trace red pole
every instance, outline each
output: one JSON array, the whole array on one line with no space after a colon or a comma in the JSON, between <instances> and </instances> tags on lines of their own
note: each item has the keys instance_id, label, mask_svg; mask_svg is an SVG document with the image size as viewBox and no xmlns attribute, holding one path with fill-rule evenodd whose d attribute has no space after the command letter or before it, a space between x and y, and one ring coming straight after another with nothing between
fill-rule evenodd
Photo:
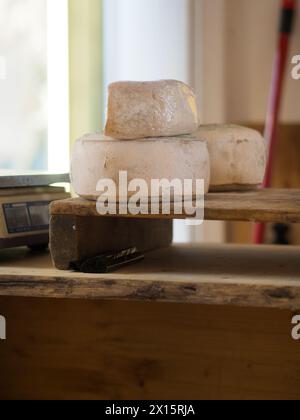
<instances>
[{"instance_id":1,"label":"red pole","mask_svg":"<svg viewBox=\"0 0 300 420\"><path fill-rule=\"evenodd\" d=\"M267 116L265 132L265 137L268 147L268 158L266 174L263 184L263 188L269 188L271 185L273 164L274 160L277 140L277 134L280 110L282 98L284 79L288 56L291 36L293 29L293 23L297 7L296 0L282 0L280 27L278 45L275 60ZM255 225L254 232L254 244L262 244L264 240L266 226L260 223Z\"/></svg>"}]
</instances>

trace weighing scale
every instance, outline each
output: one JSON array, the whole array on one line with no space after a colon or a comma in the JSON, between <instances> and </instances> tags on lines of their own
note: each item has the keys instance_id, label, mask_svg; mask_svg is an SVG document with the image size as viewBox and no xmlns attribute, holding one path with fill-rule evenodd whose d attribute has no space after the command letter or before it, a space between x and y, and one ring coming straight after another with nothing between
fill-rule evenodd
<instances>
[{"instance_id":1,"label":"weighing scale","mask_svg":"<svg viewBox=\"0 0 300 420\"><path fill-rule=\"evenodd\" d=\"M17 174L5 171L0 171L0 249L22 246L27 246L34 249L48 246L49 238L49 224L50 220L49 209L49 205L52 201L65 199L70 197L64 187L56 186L52 184L65 183L69 183L70 179L68 174L35 173L34 172Z\"/></svg>"}]
</instances>

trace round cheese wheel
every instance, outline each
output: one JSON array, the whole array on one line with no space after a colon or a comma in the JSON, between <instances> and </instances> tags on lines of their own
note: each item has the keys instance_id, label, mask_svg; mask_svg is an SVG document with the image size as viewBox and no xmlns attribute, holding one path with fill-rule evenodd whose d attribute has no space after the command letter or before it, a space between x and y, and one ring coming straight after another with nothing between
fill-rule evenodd
<instances>
[{"instance_id":1,"label":"round cheese wheel","mask_svg":"<svg viewBox=\"0 0 300 420\"><path fill-rule=\"evenodd\" d=\"M198 112L195 94L191 88L184 83L174 80L163 80L154 82L120 82L114 83L109 86L109 93L107 119L105 134L108 136L119 139L135 139L157 137L167 137L193 133L198 129Z\"/></svg>"},{"instance_id":2,"label":"round cheese wheel","mask_svg":"<svg viewBox=\"0 0 300 420\"><path fill-rule=\"evenodd\" d=\"M252 129L247 128L234 125L207 125L200 127L196 135L200 139L207 141L210 158L211 172L211 178L210 191L226 191L244 189L252 189L263 183L266 169L266 142L260 133Z\"/></svg>"},{"instance_id":3,"label":"round cheese wheel","mask_svg":"<svg viewBox=\"0 0 300 420\"><path fill-rule=\"evenodd\" d=\"M147 197L151 195L151 180L164 179L170 181L175 180L193 180L193 191L195 195L196 179L204 180L205 186L205 193L208 192L210 179L210 169L209 156L206 142L192 137L159 138L135 140L128 141L112 139L99 134L92 134L79 139L74 146L71 169L72 184L76 193L83 198L95 200L101 195L97 189L97 185L100 180L112 180L119 190L119 176L121 171L127 171L128 183L134 180L139 179L146 182L149 193ZM129 192L128 197L135 193Z\"/></svg>"}]
</instances>

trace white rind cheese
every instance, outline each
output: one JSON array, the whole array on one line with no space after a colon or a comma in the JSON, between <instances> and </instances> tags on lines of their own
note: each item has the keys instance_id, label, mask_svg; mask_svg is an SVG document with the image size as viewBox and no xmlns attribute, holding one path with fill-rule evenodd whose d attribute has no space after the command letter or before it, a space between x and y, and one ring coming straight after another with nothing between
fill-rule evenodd
<instances>
[{"instance_id":1,"label":"white rind cheese","mask_svg":"<svg viewBox=\"0 0 300 420\"><path fill-rule=\"evenodd\" d=\"M259 132L251 129L234 125L208 125L200 127L196 135L200 139L207 141L210 158L211 172L211 182L210 191L224 191L244 189L251 189L263 183L266 169L266 142Z\"/></svg>"},{"instance_id":2,"label":"white rind cheese","mask_svg":"<svg viewBox=\"0 0 300 420\"><path fill-rule=\"evenodd\" d=\"M109 88L108 110L107 121L105 132L106 135L117 139L135 139L157 137L169 137L192 133L196 131L198 127L198 114L196 96L189 86L181 82L173 80L165 80L154 82L119 82L111 84Z\"/></svg>"},{"instance_id":3,"label":"white rind cheese","mask_svg":"<svg viewBox=\"0 0 300 420\"><path fill-rule=\"evenodd\" d=\"M166 179L170 181L177 179L182 181L191 179L194 183L198 179L205 179L205 193L208 192L210 179L210 168L208 151L206 142L192 137L158 138L124 141L109 138L100 134L86 135L75 143L73 152L71 173L74 190L80 197L95 200L101 195L97 189L98 180L111 179L119 189L119 171L128 171L128 182L137 179L145 180L151 192L151 180L156 179ZM197 192L193 188L193 193Z\"/></svg>"}]
</instances>

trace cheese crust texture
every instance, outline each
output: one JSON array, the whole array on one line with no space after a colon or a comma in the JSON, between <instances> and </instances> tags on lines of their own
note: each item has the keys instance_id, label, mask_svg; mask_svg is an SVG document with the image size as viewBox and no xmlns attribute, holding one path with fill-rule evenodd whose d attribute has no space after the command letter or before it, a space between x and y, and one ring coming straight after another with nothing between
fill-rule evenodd
<instances>
[{"instance_id":1,"label":"cheese crust texture","mask_svg":"<svg viewBox=\"0 0 300 420\"><path fill-rule=\"evenodd\" d=\"M262 184L265 175L267 158L266 143L261 134L255 130L234 125L209 125L205 126L201 126L197 132L196 136L201 139L207 142L210 157L211 173L211 180L210 191L225 191L254 188Z\"/></svg>"},{"instance_id":2,"label":"cheese crust texture","mask_svg":"<svg viewBox=\"0 0 300 420\"><path fill-rule=\"evenodd\" d=\"M187 85L181 82L173 80L163 80L155 82L120 82L114 83L109 86L109 92L107 121L105 131L105 135L118 139L135 139L159 137L169 137L186 134L190 134L198 130L198 113L196 97L191 88Z\"/></svg>"},{"instance_id":3,"label":"cheese crust texture","mask_svg":"<svg viewBox=\"0 0 300 420\"><path fill-rule=\"evenodd\" d=\"M124 141L109 138L100 134L91 134L83 137L76 142L73 152L71 173L74 190L81 197L96 201L100 194L97 188L98 180L111 179L119 189L119 176L121 171L127 171L128 183L137 179L144 180L147 184L149 191L151 191L151 181L165 179L169 181L181 180L183 185L184 180L193 180L193 188L198 178L205 181L205 193L208 192L210 180L210 167L209 156L206 142L193 137L157 138ZM129 192L129 197L134 194Z\"/></svg>"}]
</instances>

